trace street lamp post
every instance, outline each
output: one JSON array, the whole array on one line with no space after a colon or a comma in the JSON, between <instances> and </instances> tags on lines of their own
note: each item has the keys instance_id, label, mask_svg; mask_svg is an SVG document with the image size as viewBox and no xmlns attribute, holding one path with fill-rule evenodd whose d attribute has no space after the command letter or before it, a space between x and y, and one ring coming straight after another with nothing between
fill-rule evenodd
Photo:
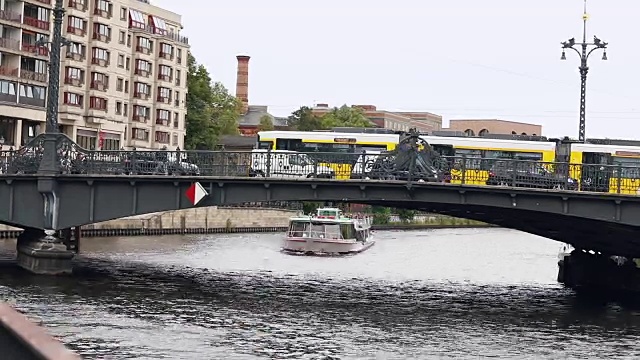
<instances>
[{"instance_id":1,"label":"street lamp post","mask_svg":"<svg viewBox=\"0 0 640 360\"><path fill-rule=\"evenodd\" d=\"M62 24L65 11L63 3L63 0L56 0L53 12L54 17L53 22L53 28L52 41L45 41L41 38L34 44L39 47L44 47L50 44L49 53L49 73L46 109L46 127L43 142L43 155L39 169L41 173L48 174L54 174L59 172L59 162L57 156L57 144L59 136L58 119L59 97L60 65L61 60L60 56L61 52L61 47L68 44L67 40L62 38Z\"/></svg>"},{"instance_id":2,"label":"street lamp post","mask_svg":"<svg viewBox=\"0 0 640 360\"><path fill-rule=\"evenodd\" d=\"M608 44L595 36L592 43L587 43L586 28L586 24L588 17L586 10L586 0L584 0L583 27L583 39L582 43L576 43L574 38L572 38L567 41L561 43L563 51L562 52L561 60L566 60L566 56L565 49L571 49L575 51L580 58L580 63L579 70L581 78L580 118L579 123L579 142L586 142L585 133L586 111L586 82L588 71L587 59L596 49L604 49L602 60L607 60L607 56L606 49Z\"/></svg>"}]
</instances>

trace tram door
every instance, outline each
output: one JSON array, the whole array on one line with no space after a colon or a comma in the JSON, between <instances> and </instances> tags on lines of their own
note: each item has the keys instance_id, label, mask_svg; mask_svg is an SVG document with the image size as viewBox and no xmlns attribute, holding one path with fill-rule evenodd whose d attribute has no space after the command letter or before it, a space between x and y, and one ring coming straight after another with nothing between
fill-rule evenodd
<instances>
[{"instance_id":1,"label":"tram door","mask_svg":"<svg viewBox=\"0 0 640 360\"><path fill-rule=\"evenodd\" d=\"M610 177L611 177L610 171L612 162L612 156L608 153L599 153L583 152L583 165L581 173L581 188L586 191L603 192L608 192L609 190Z\"/></svg>"},{"instance_id":2,"label":"tram door","mask_svg":"<svg viewBox=\"0 0 640 360\"><path fill-rule=\"evenodd\" d=\"M556 143L555 156L555 162L556 162L554 171L559 175L563 177L567 177L576 178L577 171L571 167L570 162L571 147L571 143L559 141Z\"/></svg>"}]
</instances>

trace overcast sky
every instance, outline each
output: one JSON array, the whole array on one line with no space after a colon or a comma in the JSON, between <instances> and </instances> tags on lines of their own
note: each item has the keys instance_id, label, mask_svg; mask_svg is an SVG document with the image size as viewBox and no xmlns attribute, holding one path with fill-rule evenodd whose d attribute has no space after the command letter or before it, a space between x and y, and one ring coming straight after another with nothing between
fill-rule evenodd
<instances>
[{"instance_id":1,"label":"overcast sky","mask_svg":"<svg viewBox=\"0 0 640 360\"><path fill-rule=\"evenodd\" d=\"M483 0L347 0L247 0L241 1L151 0L155 5L183 14L184 34L189 37L193 53L199 62L205 64L214 78L235 93L236 54L251 55L249 100L252 105L268 105L272 114L283 117L303 105L311 106L315 103L344 104L374 104L380 109L404 111L427 111L442 115L446 126L449 119L470 118L494 118L543 124L544 135L577 137L579 98L579 57L573 52L567 54L567 61L560 61L560 43L572 37L582 40L582 0ZM640 0L588 0L588 40L592 40L594 34L609 43L608 61L601 61L602 51L596 51L589 59L590 70L587 87L587 137L640 138L639 72L640 56L637 39L640 33Z\"/></svg>"}]
</instances>

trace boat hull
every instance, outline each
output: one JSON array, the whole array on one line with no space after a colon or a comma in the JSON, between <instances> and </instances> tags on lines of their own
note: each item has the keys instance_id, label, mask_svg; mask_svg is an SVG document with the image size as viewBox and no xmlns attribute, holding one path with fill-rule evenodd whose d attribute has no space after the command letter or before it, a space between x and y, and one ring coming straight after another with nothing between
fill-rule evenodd
<instances>
[{"instance_id":1,"label":"boat hull","mask_svg":"<svg viewBox=\"0 0 640 360\"><path fill-rule=\"evenodd\" d=\"M365 242L338 240L330 240L307 238L286 238L281 249L286 252L314 255L331 254L349 254L358 253L366 250L375 244L375 240L369 240Z\"/></svg>"}]
</instances>

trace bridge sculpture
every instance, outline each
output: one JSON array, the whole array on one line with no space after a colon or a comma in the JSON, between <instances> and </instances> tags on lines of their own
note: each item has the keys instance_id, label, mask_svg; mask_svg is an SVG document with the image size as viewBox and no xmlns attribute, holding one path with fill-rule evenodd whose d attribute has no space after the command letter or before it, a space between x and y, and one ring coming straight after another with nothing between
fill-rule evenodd
<instances>
[{"instance_id":1,"label":"bridge sculpture","mask_svg":"<svg viewBox=\"0 0 640 360\"><path fill-rule=\"evenodd\" d=\"M25 229L18 241L18 263L36 273L65 273L71 271L70 262L73 254L59 238L61 232L73 227L134 215L195 207L227 205L251 202L287 201L325 201L368 204L420 210L477 220L527 232L570 244L580 250L591 250L605 254L640 258L640 197L638 193L640 168L605 165L537 162L514 159L495 159L439 156L415 131L405 136L394 151L379 153L302 153L265 150L243 151L126 151L84 150L66 136L59 134L41 134L22 149L0 152L0 222Z\"/></svg>"}]
</instances>

